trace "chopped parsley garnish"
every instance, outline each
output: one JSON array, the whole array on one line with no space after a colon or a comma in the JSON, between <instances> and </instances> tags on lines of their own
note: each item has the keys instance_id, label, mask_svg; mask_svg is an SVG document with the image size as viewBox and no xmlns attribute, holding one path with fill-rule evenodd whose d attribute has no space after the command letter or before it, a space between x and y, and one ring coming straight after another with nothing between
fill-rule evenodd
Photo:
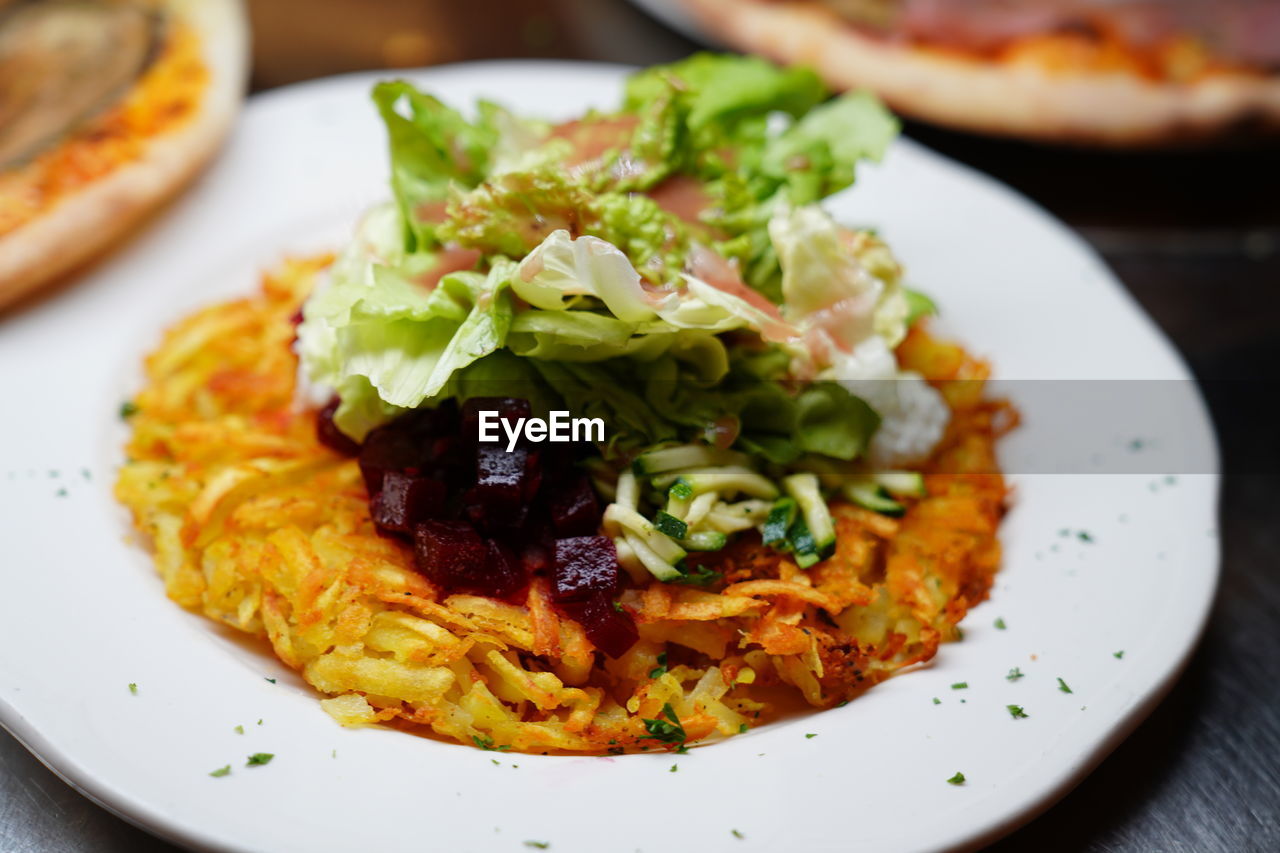
<instances>
[{"instance_id":1,"label":"chopped parsley garnish","mask_svg":"<svg viewBox=\"0 0 1280 853\"><path fill-rule=\"evenodd\" d=\"M1022 706L1010 704L1006 706L1012 718L1015 720L1030 717L1024 710Z\"/></svg>"},{"instance_id":2,"label":"chopped parsley garnish","mask_svg":"<svg viewBox=\"0 0 1280 853\"><path fill-rule=\"evenodd\" d=\"M678 766L677 764L673 764L670 769L669 772L674 773L678 771Z\"/></svg>"},{"instance_id":3,"label":"chopped parsley garnish","mask_svg":"<svg viewBox=\"0 0 1280 853\"><path fill-rule=\"evenodd\" d=\"M620 613L624 612L623 604L619 601L615 601L611 604L615 610Z\"/></svg>"},{"instance_id":4,"label":"chopped parsley garnish","mask_svg":"<svg viewBox=\"0 0 1280 853\"><path fill-rule=\"evenodd\" d=\"M811 739L817 736L817 733L806 733L805 736L806 739Z\"/></svg>"},{"instance_id":5,"label":"chopped parsley garnish","mask_svg":"<svg viewBox=\"0 0 1280 853\"><path fill-rule=\"evenodd\" d=\"M492 764L496 766L501 766L501 763L495 759L490 759Z\"/></svg>"},{"instance_id":6,"label":"chopped parsley garnish","mask_svg":"<svg viewBox=\"0 0 1280 853\"><path fill-rule=\"evenodd\" d=\"M244 729L243 725L237 725L234 729L235 733L243 735L244 733Z\"/></svg>"},{"instance_id":7,"label":"chopped parsley garnish","mask_svg":"<svg viewBox=\"0 0 1280 853\"><path fill-rule=\"evenodd\" d=\"M1005 622L1002 617L996 619L994 623L994 627L999 630L1005 630L1007 626Z\"/></svg>"},{"instance_id":8,"label":"chopped parsley garnish","mask_svg":"<svg viewBox=\"0 0 1280 853\"><path fill-rule=\"evenodd\" d=\"M138 405L131 400L126 400L121 405L119 411L119 415L121 419L127 419L138 413L139 409Z\"/></svg>"},{"instance_id":9,"label":"chopped parsley garnish","mask_svg":"<svg viewBox=\"0 0 1280 853\"><path fill-rule=\"evenodd\" d=\"M1074 692L1072 690L1060 676L1057 679L1060 691L1069 694Z\"/></svg>"},{"instance_id":10,"label":"chopped parsley garnish","mask_svg":"<svg viewBox=\"0 0 1280 853\"><path fill-rule=\"evenodd\" d=\"M210 776L217 778L226 776L231 773L231 767L229 764L214 770L209 773Z\"/></svg>"},{"instance_id":11,"label":"chopped parsley garnish","mask_svg":"<svg viewBox=\"0 0 1280 853\"><path fill-rule=\"evenodd\" d=\"M263 724L263 719L259 719L256 724L259 726L262 726Z\"/></svg>"},{"instance_id":12,"label":"chopped parsley garnish","mask_svg":"<svg viewBox=\"0 0 1280 853\"><path fill-rule=\"evenodd\" d=\"M501 751L511 749L510 745L495 745L492 738L473 735L472 739L475 744L482 749L487 751L494 750Z\"/></svg>"},{"instance_id":13,"label":"chopped parsley garnish","mask_svg":"<svg viewBox=\"0 0 1280 853\"><path fill-rule=\"evenodd\" d=\"M269 683L276 684L277 682L276 678L264 677L266 681L271 682Z\"/></svg>"},{"instance_id":14,"label":"chopped parsley garnish","mask_svg":"<svg viewBox=\"0 0 1280 853\"><path fill-rule=\"evenodd\" d=\"M667 652L662 652L657 655L657 661L658 665L650 671L649 676L652 679L657 679L668 672L667 663Z\"/></svg>"},{"instance_id":15,"label":"chopped parsley garnish","mask_svg":"<svg viewBox=\"0 0 1280 853\"><path fill-rule=\"evenodd\" d=\"M950 685L953 690L965 689L969 686L967 682L957 682Z\"/></svg>"},{"instance_id":16,"label":"chopped parsley garnish","mask_svg":"<svg viewBox=\"0 0 1280 853\"><path fill-rule=\"evenodd\" d=\"M1120 650L1113 653L1113 656L1117 659L1122 659L1125 653L1124 650Z\"/></svg>"},{"instance_id":17,"label":"chopped parsley garnish","mask_svg":"<svg viewBox=\"0 0 1280 853\"><path fill-rule=\"evenodd\" d=\"M677 747L679 751L683 751L687 736L676 713L669 703L664 703L662 714L668 719L641 719L649 733L646 737Z\"/></svg>"},{"instance_id":18,"label":"chopped parsley garnish","mask_svg":"<svg viewBox=\"0 0 1280 853\"><path fill-rule=\"evenodd\" d=\"M740 734L747 732L750 728L748 724L744 722L739 725L738 731Z\"/></svg>"},{"instance_id":19,"label":"chopped parsley garnish","mask_svg":"<svg viewBox=\"0 0 1280 853\"><path fill-rule=\"evenodd\" d=\"M59 488L56 493L56 497L67 497L69 492L64 488Z\"/></svg>"},{"instance_id":20,"label":"chopped parsley garnish","mask_svg":"<svg viewBox=\"0 0 1280 853\"><path fill-rule=\"evenodd\" d=\"M949 784L956 785L961 785L965 783L966 779L965 775L958 770L954 775L946 780Z\"/></svg>"},{"instance_id":21,"label":"chopped parsley garnish","mask_svg":"<svg viewBox=\"0 0 1280 853\"><path fill-rule=\"evenodd\" d=\"M530 848L540 849L544 850L550 848L551 844L546 841L526 840L523 845Z\"/></svg>"},{"instance_id":22,"label":"chopped parsley garnish","mask_svg":"<svg viewBox=\"0 0 1280 853\"><path fill-rule=\"evenodd\" d=\"M745 838L745 835L737 829L731 829L731 834L736 838L741 840Z\"/></svg>"},{"instance_id":23,"label":"chopped parsley garnish","mask_svg":"<svg viewBox=\"0 0 1280 853\"><path fill-rule=\"evenodd\" d=\"M1082 530L1077 532L1077 538L1081 541L1087 543L1093 543L1094 540L1091 534L1086 531Z\"/></svg>"},{"instance_id":24,"label":"chopped parsley garnish","mask_svg":"<svg viewBox=\"0 0 1280 853\"><path fill-rule=\"evenodd\" d=\"M274 754L260 752L248 756L246 766L260 766L268 764L274 758Z\"/></svg>"},{"instance_id":25,"label":"chopped parsley garnish","mask_svg":"<svg viewBox=\"0 0 1280 853\"><path fill-rule=\"evenodd\" d=\"M1010 669L1005 678L1010 681L1016 681L1024 677L1024 673L1017 667Z\"/></svg>"},{"instance_id":26,"label":"chopped parsley garnish","mask_svg":"<svg viewBox=\"0 0 1280 853\"><path fill-rule=\"evenodd\" d=\"M932 701L934 705L941 705L941 700L937 697L933 697Z\"/></svg>"},{"instance_id":27,"label":"chopped parsley garnish","mask_svg":"<svg viewBox=\"0 0 1280 853\"><path fill-rule=\"evenodd\" d=\"M129 683L128 688L129 692L133 695L138 695L138 687L136 683Z\"/></svg>"}]
</instances>

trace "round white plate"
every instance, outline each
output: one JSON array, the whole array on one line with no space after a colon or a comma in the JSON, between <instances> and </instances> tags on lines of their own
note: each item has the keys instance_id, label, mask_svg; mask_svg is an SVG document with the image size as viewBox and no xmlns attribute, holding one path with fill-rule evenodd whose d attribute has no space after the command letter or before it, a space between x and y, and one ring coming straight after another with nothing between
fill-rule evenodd
<instances>
[{"instance_id":1,"label":"round white plate","mask_svg":"<svg viewBox=\"0 0 1280 853\"><path fill-rule=\"evenodd\" d=\"M632 3L677 32L694 41L699 41L715 46L719 41L706 32L679 0L631 0Z\"/></svg>"},{"instance_id":2,"label":"round white plate","mask_svg":"<svg viewBox=\"0 0 1280 853\"><path fill-rule=\"evenodd\" d=\"M125 432L115 413L137 383L138 363L165 326L195 306L254 290L257 272L288 253L338 245L364 207L387 194L384 134L367 95L375 76L355 75L280 90L252 99L228 149L202 182L147 232L73 289L0 323L0 384L5 396L0 468L0 721L76 789L139 825L183 845L222 850L360 850L519 851L526 841L549 842L556 853L616 851L925 850L976 844L1006 832L1066 792L1146 714L1175 676L1203 627L1217 577L1216 475L1185 476L1170 484L1147 475L1012 475L1017 501L1002 530L1006 561L990 600L969 615L964 642L945 646L933 665L888 681L845 707L770 726L685 755L567 758L496 754L381 729L343 730L324 715L313 692L267 652L166 601L147 554L127 542L127 522L109 495ZM1072 233L1011 190L904 140L829 207L847 221L877 224L907 264L911 280L941 303L947 331L990 358L1005 378L1188 378L1175 353L1088 248ZM418 84L461 106L482 95L549 118L616 103L623 68L584 64L484 63L410 73ZM1193 385L1184 381L1182 431L1213 461L1213 437ZM1016 446L1046 427L1032 407ZM246 769L246 755L274 752L270 765ZM1059 536L1060 529L1088 530L1093 542ZM1023 705L1027 719L1011 720L1007 704ZM961 787L945 782L958 770L970 780ZM228 763L232 775L213 779L207 773ZM1015 665L1026 677L1005 680Z\"/></svg>"}]
</instances>

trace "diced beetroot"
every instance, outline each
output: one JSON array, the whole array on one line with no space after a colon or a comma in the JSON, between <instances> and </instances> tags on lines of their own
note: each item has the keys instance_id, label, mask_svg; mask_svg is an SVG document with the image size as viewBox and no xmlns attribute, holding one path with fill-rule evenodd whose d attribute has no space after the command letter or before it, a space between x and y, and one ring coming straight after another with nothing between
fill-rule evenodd
<instances>
[{"instance_id":1,"label":"diced beetroot","mask_svg":"<svg viewBox=\"0 0 1280 853\"><path fill-rule=\"evenodd\" d=\"M528 419L531 415L531 407L529 402L523 399L492 397L474 397L462 405L462 435L472 442L478 441L480 411L496 411L501 420L511 421L513 425L519 419ZM499 425L497 430L500 446L505 447L507 443L506 431Z\"/></svg>"},{"instance_id":2,"label":"diced beetroot","mask_svg":"<svg viewBox=\"0 0 1280 853\"><path fill-rule=\"evenodd\" d=\"M477 447L475 484L467 494L468 513L477 525L487 530L494 530L517 525L522 522L527 511L528 501L536 490L532 485L534 481L534 457L524 448L516 448L509 452L497 445L483 443Z\"/></svg>"},{"instance_id":3,"label":"diced beetroot","mask_svg":"<svg viewBox=\"0 0 1280 853\"><path fill-rule=\"evenodd\" d=\"M582 626L587 637L596 647L612 658L621 657L638 639L638 632L634 620L628 612L616 608L609 594L600 592L582 601L566 602L557 605L563 612Z\"/></svg>"},{"instance_id":4,"label":"diced beetroot","mask_svg":"<svg viewBox=\"0 0 1280 853\"><path fill-rule=\"evenodd\" d=\"M471 525L465 522L427 520L414 526L415 558L418 569L432 581L450 591L482 592L484 579L487 573L488 546Z\"/></svg>"},{"instance_id":5,"label":"diced beetroot","mask_svg":"<svg viewBox=\"0 0 1280 853\"><path fill-rule=\"evenodd\" d=\"M443 483L427 477L410 475L396 471L388 471L383 475L382 488L371 501L371 512L374 522L385 530L403 533L412 533L413 527L417 522L439 517L444 508L445 498L445 487Z\"/></svg>"},{"instance_id":6,"label":"diced beetroot","mask_svg":"<svg viewBox=\"0 0 1280 853\"><path fill-rule=\"evenodd\" d=\"M556 540L552 576L553 583L552 597L556 602L580 601L596 594L607 594L616 589L619 579L619 570L615 546L609 538L602 536L582 536Z\"/></svg>"},{"instance_id":7,"label":"diced beetroot","mask_svg":"<svg viewBox=\"0 0 1280 853\"><path fill-rule=\"evenodd\" d=\"M496 540L491 539L487 542L488 550L484 588L472 590L478 594L482 594L497 598L510 598L525 588L528 582L528 575L513 550L508 546Z\"/></svg>"},{"instance_id":8,"label":"diced beetroot","mask_svg":"<svg viewBox=\"0 0 1280 853\"><path fill-rule=\"evenodd\" d=\"M355 456L360 450L359 444L340 430L332 420L340 401L335 397L324 407L320 411L317 416L317 437L321 444L344 456Z\"/></svg>"},{"instance_id":9,"label":"diced beetroot","mask_svg":"<svg viewBox=\"0 0 1280 853\"><path fill-rule=\"evenodd\" d=\"M525 566L525 571L530 574L539 573L539 571L546 571L552 567L552 548L547 548L547 543L535 539L526 542L520 550L520 560Z\"/></svg>"},{"instance_id":10,"label":"diced beetroot","mask_svg":"<svg viewBox=\"0 0 1280 853\"><path fill-rule=\"evenodd\" d=\"M381 490L384 477L387 472L396 471L415 475L421 472L429 461L428 449L419 435L398 425L396 421L371 431L366 438L359 455L359 464L368 491L372 496Z\"/></svg>"},{"instance_id":11,"label":"diced beetroot","mask_svg":"<svg viewBox=\"0 0 1280 853\"><path fill-rule=\"evenodd\" d=\"M551 519L557 534L561 536L587 536L595 533L600 522L601 514L597 497L593 487L586 476L578 476L560 487L552 489L549 501Z\"/></svg>"}]
</instances>

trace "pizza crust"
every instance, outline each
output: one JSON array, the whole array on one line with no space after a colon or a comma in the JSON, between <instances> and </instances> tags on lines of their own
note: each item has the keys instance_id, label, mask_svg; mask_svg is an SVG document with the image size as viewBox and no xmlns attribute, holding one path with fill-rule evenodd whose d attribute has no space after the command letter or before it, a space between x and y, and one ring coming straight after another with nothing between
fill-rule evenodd
<instances>
[{"instance_id":1,"label":"pizza crust","mask_svg":"<svg viewBox=\"0 0 1280 853\"><path fill-rule=\"evenodd\" d=\"M741 49L763 54L781 62L812 64L833 86L868 88L905 116L970 131L1051 141L1127 147L1197 143L1232 136L1280 132L1280 78L1221 72L1191 85L1164 83L1121 73L1053 73L1026 66L1011 66L884 42L866 36L820 5L739 0L682 0L698 21L712 34Z\"/></svg>"},{"instance_id":2,"label":"pizza crust","mask_svg":"<svg viewBox=\"0 0 1280 853\"><path fill-rule=\"evenodd\" d=\"M247 26L241 0L165 0L165 5L197 32L209 79L196 112L177 128L148 141L141 157L114 170L57 202L54 207L0 238L0 308L74 270L109 247L141 223L146 216L190 181L220 146L238 110L246 86L248 39Z\"/></svg>"}]
</instances>

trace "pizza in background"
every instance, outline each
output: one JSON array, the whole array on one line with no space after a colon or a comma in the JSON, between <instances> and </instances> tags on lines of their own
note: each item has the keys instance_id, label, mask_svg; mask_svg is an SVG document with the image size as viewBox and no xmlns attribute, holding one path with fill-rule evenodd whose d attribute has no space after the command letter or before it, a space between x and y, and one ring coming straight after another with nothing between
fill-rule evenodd
<instances>
[{"instance_id":1,"label":"pizza in background","mask_svg":"<svg viewBox=\"0 0 1280 853\"><path fill-rule=\"evenodd\" d=\"M1273 134L1280 130L1280 2L1274 0L737 0L680 0L707 32L733 46L786 62L812 64L835 86L870 88L904 115L964 130L1054 141L1121 146L1176 145Z\"/></svg>"},{"instance_id":2,"label":"pizza in background","mask_svg":"<svg viewBox=\"0 0 1280 853\"><path fill-rule=\"evenodd\" d=\"M241 100L245 82L247 37L240 0L0 0L0 307L83 264L115 242L194 175L221 143Z\"/></svg>"}]
</instances>

